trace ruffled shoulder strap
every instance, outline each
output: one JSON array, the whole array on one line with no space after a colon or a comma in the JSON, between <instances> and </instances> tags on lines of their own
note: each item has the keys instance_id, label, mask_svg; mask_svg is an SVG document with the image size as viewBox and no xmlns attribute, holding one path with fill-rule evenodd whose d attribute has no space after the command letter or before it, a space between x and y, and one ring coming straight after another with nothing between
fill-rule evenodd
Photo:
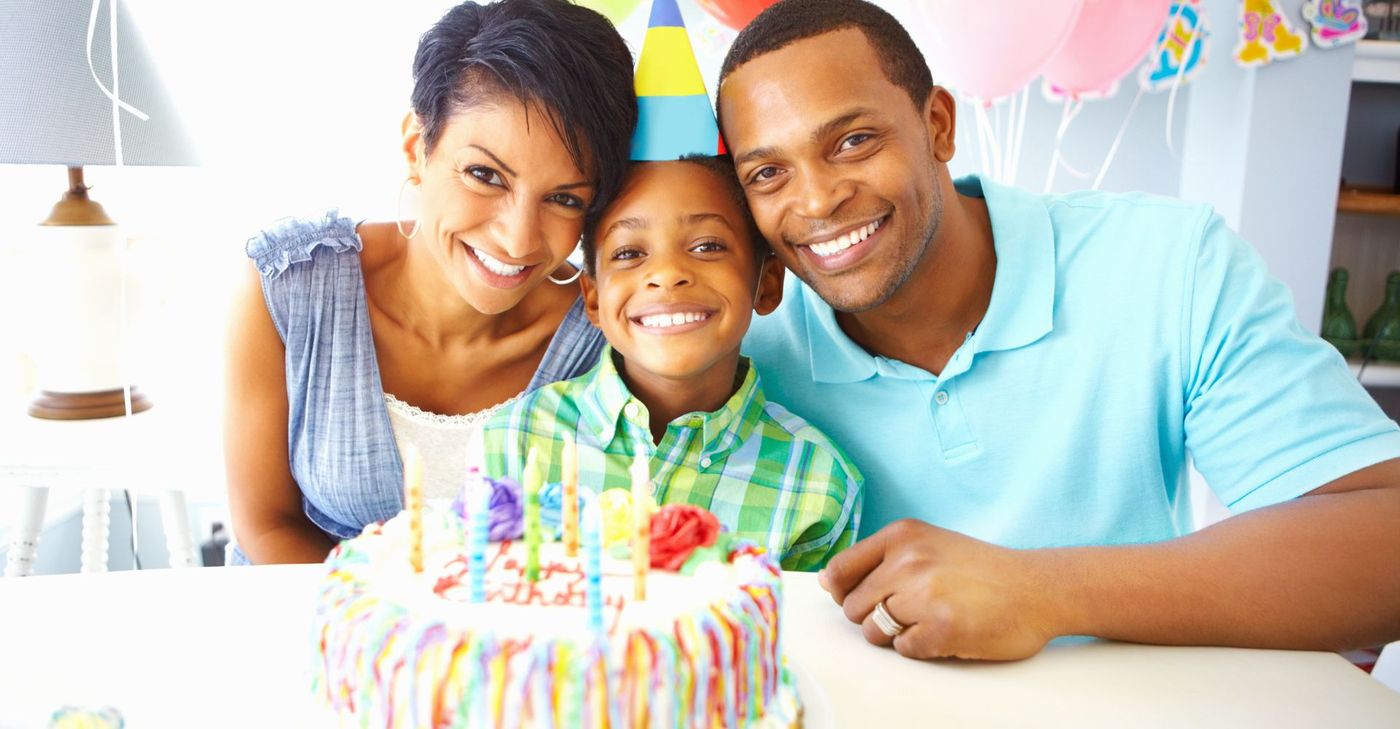
<instances>
[{"instance_id":1,"label":"ruffled shoulder strap","mask_svg":"<svg viewBox=\"0 0 1400 729\"><path fill-rule=\"evenodd\" d=\"M312 260L315 249L325 247L337 252L359 251L363 245L355 230L355 223L351 219L339 216L337 210L330 210L322 218L284 218L246 241L246 251L264 279L275 279L295 264Z\"/></svg>"}]
</instances>

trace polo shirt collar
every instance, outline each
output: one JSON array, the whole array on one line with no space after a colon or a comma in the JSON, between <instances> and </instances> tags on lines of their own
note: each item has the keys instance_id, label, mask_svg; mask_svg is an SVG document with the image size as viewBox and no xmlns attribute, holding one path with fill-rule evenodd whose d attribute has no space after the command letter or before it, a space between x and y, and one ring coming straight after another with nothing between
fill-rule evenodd
<instances>
[{"instance_id":1,"label":"polo shirt collar","mask_svg":"<svg viewBox=\"0 0 1400 729\"><path fill-rule=\"evenodd\" d=\"M997 263L990 306L971 342L975 352L1007 350L1029 345L1052 330L1056 272L1053 229L1044 199L1015 187L1005 186L971 175L954 181L959 193L986 199L991 219ZM800 293L801 304L809 311L805 319L810 351L810 364L815 382L844 383L867 380L882 370L879 359L851 340L840 327L831 308L810 287L788 277Z\"/></svg>"},{"instance_id":2,"label":"polo shirt collar","mask_svg":"<svg viewBox=\"0 0 1400 729\"><path fill-rule=\"evenodd\" d=\"M667 429L694 428L700 431L701 443L700 454L714 458L727 454L747 439L759 421L766 401L762 393L756 369L746 357L741 357L736 378L739 382L737 389L720 409L710 413L695 412L682 415L669 425ZM619 372L613 349L605 345L599 365L586 375L579 403L581 420L598 435L599 443L605 446L614 440L620 427L625 434L629 430L622 423L631 422L635 427L630 429L633 433L649 433L649 413L645 404L631 394ZM627 414L628 403L635 403L634 415ZM651 446L651 440L647 436L646 445Z\"/></svg>"},{"instance_id":3,"label":"polo shirt collar","mask_svg":"<svg viewBox=\"0 0 1400 729\"><path fill-rule=\"evenodd\" d=\"M966 195L983 197L988 205L997 259L992 296L987 311L972 340L975 353L1016 349L1036 342L1052 330L1056 279L1055 236L1045 198L1015 187L1002 185L971 175L955 181L957 190Z\"/></svg>"}]
</instances>

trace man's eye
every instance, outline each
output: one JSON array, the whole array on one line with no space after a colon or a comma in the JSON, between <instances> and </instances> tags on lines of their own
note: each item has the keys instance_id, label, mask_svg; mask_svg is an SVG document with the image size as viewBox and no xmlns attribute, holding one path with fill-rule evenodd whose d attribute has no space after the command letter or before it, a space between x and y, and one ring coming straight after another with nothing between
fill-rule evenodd
<instances>
[{"instance_id":1,"label":"man's eye","mask_svg":"<svg viewBox=\"0 0 1400 729\"><path fill-rule=\"evenodd\" d=\"M872 135L865 133L856 133L847 137L841 142L841 150L849 149L859 145L870 139Z\"/></svg>"},{"instance_id":2,"label":"man's eye","mask_svg":"<svg viewBox=\"0 0 1400 729\"><path fill-rule=\"evenodd\" d=\"M754 171L750 178L751 183L756 183L766 181L771 179L777 175L779 171L777 167L773 166L765 166Z\"/></svg>"},{"instance_id":3,"label":"man's eye","mask_svg":"<svg viewBox=\"0 0 1400 729\"><path fill-rule=\"evenodd\" d=\"M485 184L496 186L503 186L503 180L498 172L488 167L480 166L468 166L463 171L463 176L469 176Z\"/></svg>"}]
</instances>

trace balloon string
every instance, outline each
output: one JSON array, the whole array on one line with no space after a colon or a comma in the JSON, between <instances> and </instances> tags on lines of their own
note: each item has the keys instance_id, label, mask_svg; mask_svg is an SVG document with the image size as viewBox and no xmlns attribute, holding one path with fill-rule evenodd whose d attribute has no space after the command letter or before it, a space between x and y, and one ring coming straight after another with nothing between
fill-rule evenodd
<instances>
[{"instance_id":1,"label":"balloon string","mask_svg":"<svg viewBox=\"0 0 1400 729\"><path fill-rule=\"evenodd\" d=\"M989 164L984 165L984 172L993 179L997 179L996 174L1001 165L1001 148L992 128L991 122L987 113L985 104L979 103L977 107L977 120L979 125L983 130L989 151Z\"/></svg>"},{"instance_id":2,"label":"balloon string","mask_svg":"<svg viewBox=\"0 0 1400 729\"><path fill-rule=\"evenodd\" d=\"M985 171L989 170L988 163L988 155L987 144L984 133L983 126L980 121L980 106L978 102L974 100L968 100L973 106L974 124L978 146L979 157L981 162L981 169Z\"/></svg>"},{"instance_id":3,"label":"balloon string","mask_svg":"<svg viewBox=\"0 0 1400 729\"><path fill-rule=\"evenodd\" d=\"M1014 185L1019 172L1026 120L1026 116L1030 95L1030 87L1028 84L1022 91L1018 118L1015 128L1008 175L1006 180L1007 184Z\"/></svg>"},{"instance_id":4,"label":"balloon string","mask_svg":"<svg viewBox=\"0 0 1400 729\"><path fill-rule=\"evenodd\" d=\"M1012 93L1007 100L1008 107L1006 116L1007 122L1003 139L1004 145L1004 152L998 180L1005 184L1009 179L1011 165L1015 142L1015 122L1018 106L1018 94Z\"/></svg>"},{"instance_id":5,"label":"balloon string","mask_svg":"<svg viewBox=\"0 0 1400 729\"><path fill-rule=\"evenodd\" d=\"M1126 132L1131 122L1134 112L1143 96L1144 89L1139 87L1120 127L1096 176L1090 189L1099 190L1106 173L1114 159Z\"/></svg>"},{"instance_id":6,"label":"balloon string","mask_svg":"<svg viewBox=\"0 0 1400 729\"><path fill-rule=\"evenodd\" d=\"M1082 106L1081 102L1066 95L1052 151L1050 164L1045 184L1044 192L1048 194L1052 191L1055 176L1058 167L1062 164L1076 176L1080 176L1078 172L1062 161L1061 156L1062 141L1070 124Z\"/></svg>"}]
</instances>

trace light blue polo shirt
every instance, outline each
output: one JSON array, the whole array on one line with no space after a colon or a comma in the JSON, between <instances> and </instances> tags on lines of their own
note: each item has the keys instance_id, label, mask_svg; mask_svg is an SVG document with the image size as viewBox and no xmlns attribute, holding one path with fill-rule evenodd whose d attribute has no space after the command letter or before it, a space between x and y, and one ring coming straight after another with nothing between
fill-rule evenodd
<instances>
[{"instance_id":1,"label":"light blue polo shirt","mask_svg":"<svg viewBox=\"0 0 1400 729\"><path fill-rule=\"evenodd\" d=\"M969 176L956 182L962 194L986 197L998 256L992 296L985 318L938 374L867 352L842 333L829 306L790 274L782 306L770 316L755 319L745 344L772 399L812 422L845 449L867 478L861 537L899 518L912 517L1005 546L1024 548L1071 545L1141 543L1173 538L1190 530L1187 455L1233 513L1292 499L1341 476L1400 454L1400 431L1357 383L1337 351L1299 326L1288 289L1269 275L1259 255L1206 206L1139 194L1080 193L1044 197Z\"/></svg>"}]
</instances>

